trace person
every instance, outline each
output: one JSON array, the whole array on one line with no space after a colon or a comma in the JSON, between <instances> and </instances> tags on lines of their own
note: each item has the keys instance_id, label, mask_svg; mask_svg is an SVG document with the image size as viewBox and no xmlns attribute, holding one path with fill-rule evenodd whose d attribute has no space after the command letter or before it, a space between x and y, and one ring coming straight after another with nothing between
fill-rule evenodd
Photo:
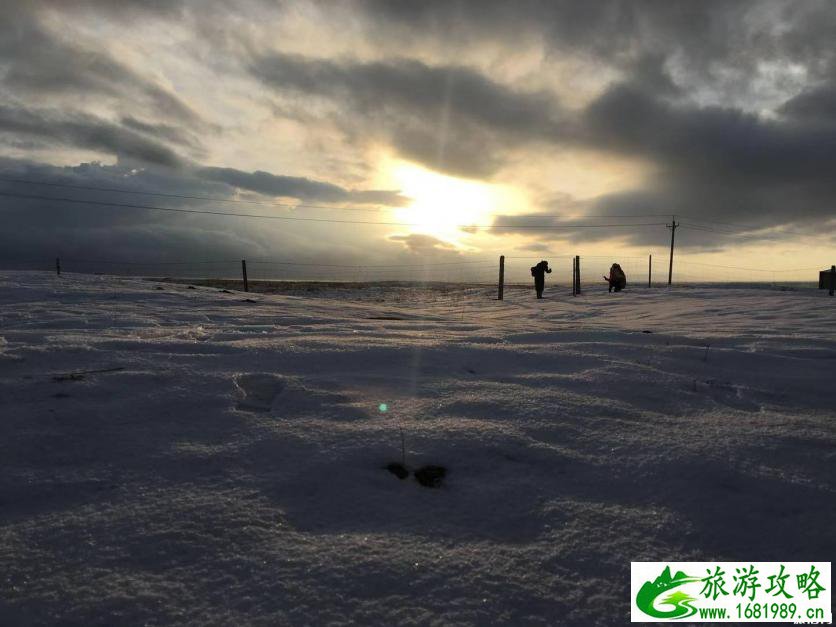
<instances>
[{"instance_id":1,"label":"person","mask_svg":"<svg viewBox=\"0 0 836 627\"><path fill-rule=\"evenodd\" d=\"M617 293L626 287L626 276L620 265L617 263L613 263L610 269L610 277L604 276L604 280L608 281L609 287L608 291L612 292L614 289Z\"/></svg>"},{"instance_id":2,"label":"person","mask_svg":"<svg viewBox=\"0 0 836 627\"><path fill-rule=\"evenodd\" d=\"M535 281L535 288L538 300L542 298L542 294L544 290L545 277L545 273L551 273L552 271L548 266L548 261L542 259L540 262L531 268L531 273Z\"/></svg>"}]
</instances>

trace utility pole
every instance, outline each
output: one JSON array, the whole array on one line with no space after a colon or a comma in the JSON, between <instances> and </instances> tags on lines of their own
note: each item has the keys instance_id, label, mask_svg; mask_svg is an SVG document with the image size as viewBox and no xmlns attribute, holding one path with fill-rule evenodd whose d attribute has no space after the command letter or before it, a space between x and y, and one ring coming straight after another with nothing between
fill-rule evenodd
<instances>
[{"instance_id":1,"label":"utility pole","mask_svg":"<svg viewBox=\"0 0 836 627\"><path fill-rule=\"evenodd\" d=\"M675 220L675 215L672 215L672 223L665 226L671 229L671 244L670 253L669 270L668 285L670 286L672 282L672 275L673 261L674 251L675 231L679 224Z\"/></svg>"}]
</instances>

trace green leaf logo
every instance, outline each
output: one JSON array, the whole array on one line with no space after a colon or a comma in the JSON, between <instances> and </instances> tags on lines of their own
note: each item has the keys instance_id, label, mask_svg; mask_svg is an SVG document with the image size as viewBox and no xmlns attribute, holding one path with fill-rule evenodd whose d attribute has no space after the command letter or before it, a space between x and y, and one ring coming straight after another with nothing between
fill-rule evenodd
<instances>
[{"instance_id":1,"label":"green leaf logo","mask_svg":"<svg viewBox=\"0 0 836 627\"><path fill-rule=\"evenodd\" d=\"M691 616L698 611L690 603L696 599L678 589L659 602L660 605L668 605L673 608L669 610L656 609L654 605L657 598L673 589L686 583L701 581L699 577L689 576L682 572L678 572L672 577L668 566L661 573L654 581L647 581L643 584L636 597L636 605L646 614L655 618L679 619Z\"/></svg>"}]
</instances>

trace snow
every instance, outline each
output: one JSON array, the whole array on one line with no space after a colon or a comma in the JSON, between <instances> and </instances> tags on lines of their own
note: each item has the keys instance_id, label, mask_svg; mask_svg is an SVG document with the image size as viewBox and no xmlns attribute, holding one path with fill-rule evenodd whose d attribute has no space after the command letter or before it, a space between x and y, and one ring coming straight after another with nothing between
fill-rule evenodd
<instances>
[{"instance_id":1,"label":"snow","mask_svg":"<svg viewBox=\"0 0 836 627\"><path fill-rule=\"evenodd\" d=\"M832 560L836 552L836 440L833 377L836 354L836 303L823 292L709 288L634 290L612 295L599 288L577 298L552 290L538 302L529 289L509 288L502 303L488 287L382 303L339 289L303 296L256 294L112 277L6 272L0 280L0 624L603 624L628 622L630 560ZM382 467L401 458L401 428L409 468L438 463L449 469L441 489L427 489L410 478L402 482Z\"/></svg>"}]
</instances>

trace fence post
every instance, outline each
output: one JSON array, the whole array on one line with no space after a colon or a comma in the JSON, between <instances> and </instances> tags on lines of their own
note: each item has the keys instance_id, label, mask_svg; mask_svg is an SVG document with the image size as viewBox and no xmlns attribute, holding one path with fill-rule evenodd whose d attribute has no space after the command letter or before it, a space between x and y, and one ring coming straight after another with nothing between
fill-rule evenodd
<instances>
[{"instance_id":1,"label":"fence post","mask_svg":"<svg viewBox=\"0 0 836 627\"><path fill-rule=\"evenodd\" d=\"M670 286L672 283L672 274L673 264L674 248L675 232L677 227L681 225L675 221L675 216L672 216L672 221L670 225L666 225L671 229L671 238L670 255L669 268L668 285Z\"/></svg>"},{"instance_id":2,"label":"fence post","mask_svg":"<svg viewBox=\"0 0 836 627\"><path fill-rule=\"evenodd\" d=\"M247 274L246 261L242 259L242 267L243 281L244 291L248 293L248 281Z\"/></svg>"},{"instance_id":3,"label":"fence post","mask_svg":"<svg viewBox=\"0 0 836 627\"><path fill-rule=\"evenodd\" d=\"M499 269L498 292L498 300L503 300L504 292L504 270L505 256L501 255L499 259Z\"/></svg>"},{"instance_id":4,"label":"fence post","mask_svg":"<svg viewBox=\"0 0 836 627\"><path fill-rule=\"evenodd\" d=\"M55 261L56 265L56 272L59 277L61 273L60 259L59 257L56 257Z\"/></svg>"},{"instance_id":5,"label":"fence post","mask_svg":"<svg viewBox=\"0 0 836 627\"><path fill-rule=\"evenodd\" d=\"M576 290L577 294L581 294L581 279L580 260L580 256L576 256L576 274L577 288Z\"/></svg>"},{"instance_id":6,"label":"fence post","mask_svg":"<svg viewBox=\"0 0 836 627\"><path fill-rule=\"evenodd\" d=\"M572 293L573 297L577 295L577 258L573 256L572 261Z\"/></svg>"},{"instance_id":7,"label":"fence post","mask_svg":"<svg viewBox=\"0 0 836 627\"><path fill-rule=\"evenodd\" d=\"M836 264L831 266L830 274L829 295L834 297L834 291L836 288Z\"/></svg>"},{"instance_id":8,"label":"fence post","mask_svg":"<svg viewBox=\"0 0 836 627\"><path fill-rule=\"evenodd\" d=\"M651 287L652 269L652 254L649 255L648 270L648 285L649 289Z\"/></svg>"}]
</instances>

